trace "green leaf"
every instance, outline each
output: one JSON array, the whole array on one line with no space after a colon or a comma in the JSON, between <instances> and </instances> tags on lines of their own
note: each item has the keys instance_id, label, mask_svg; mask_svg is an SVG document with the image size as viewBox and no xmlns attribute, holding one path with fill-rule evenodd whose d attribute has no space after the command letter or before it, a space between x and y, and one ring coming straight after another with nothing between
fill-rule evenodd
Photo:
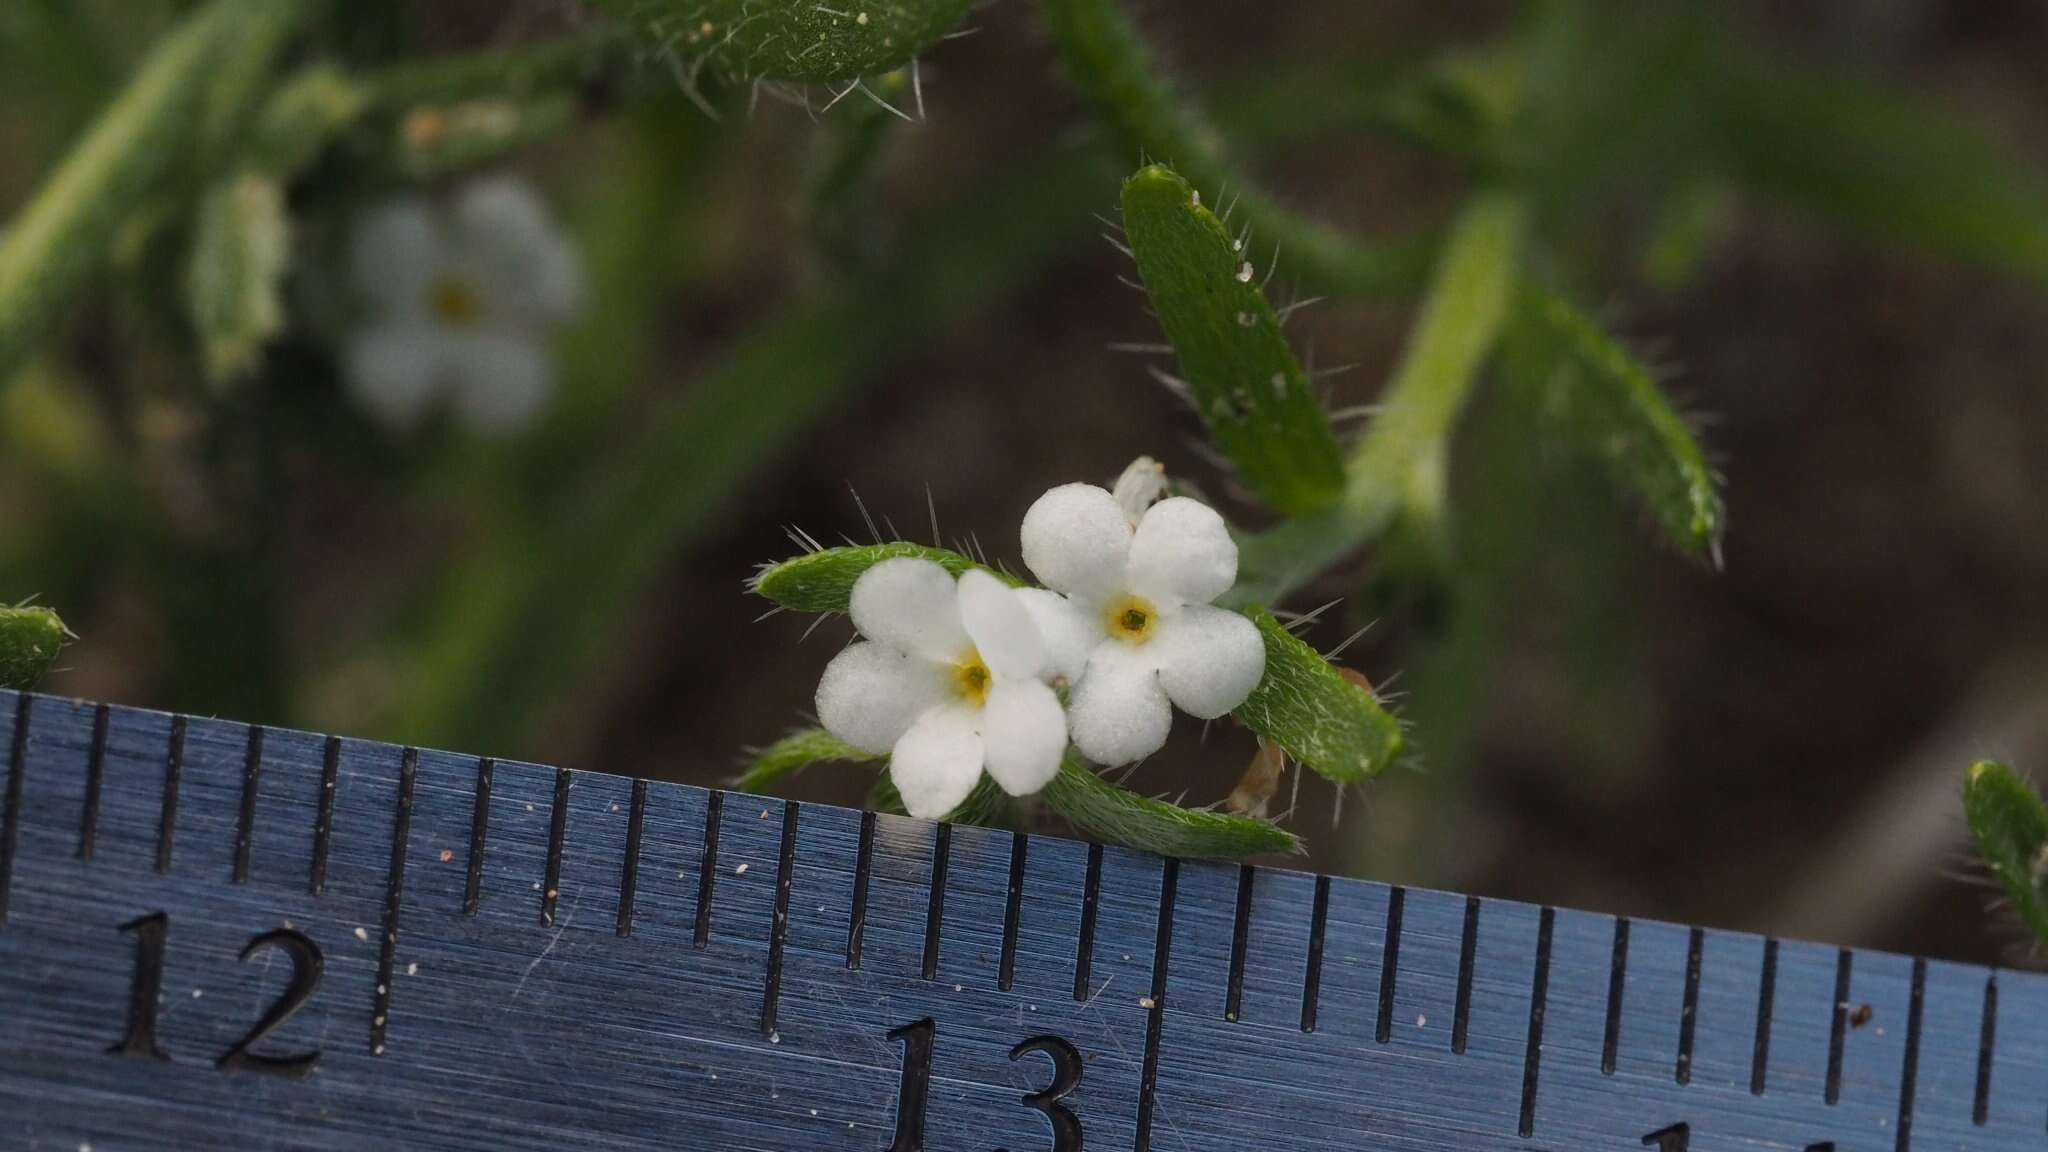
<instances>
[{"instance_id":1,"label":"green leaf","mask_svg":"<svg viewBox=\"0 0 2048 1152\"><path fill-rule=\"evenodd\" d=\"M1040 6L1069 74L1096 112L1114 129L1126 151L1171 165L1201 188L1228 192L1252 230L1250 260L1264 268L1276 250L1285 254L1291 270L1317 291L1347 294L1404 294L1423 281L1438 237L1428 233L1384 242L1359 239L1288 209L1225 159L1218 134L1192 114L1163 80L1137 29L1113 0L1048 0Z\"/></svg>"},{"instance_id":2,"label":"green leaf","mask_svg":"<svg viewBox=\"0 0 2048 1152\"><path fill-rule=\"evenodd\" d=\"M1278 321L1239 245L1185 179L1161 164L1140 169L1122 187L1122 208L1128 240L1151 303L1173 346L1196 409L1216 443L1233 462L1240 478L1278 511L1295 515L1333 502L1343 490L1343 472L1338 441L1305 373L1288 347Z\"/></svg>"},{"instance_id":3,"label":"green leaf","mask_svg":"<svg viewBox=\"0 0 2048 1152\"><path fill-rule=\"evenodd\" d=\"M828 548L804 554L766 567L752 579L750 590L784 607L812 613L846 613L854 583L871 567L889 558L910 557L931 560L956 575L971 568L987 568L968 556L945 549L904 540L886 543ZM999 571L988 569L1015 586L1021 582Z\"/></svg>"},{"instance_id":4,"label":"green leaf","mask_svg":"<svg viewBox=\"0 0 2048 1152\"><path fill-rule=\"evenodd\" d=\"M44 607L23 606L19 607L0 607L0 689L26 690L31 688L51 669L63 648L72 636L54 611Z\"/></svg>"},{"instance_id":5,"label":"green leaf","mask_svg":"<svg viewBox=\"0 0 2048 1152\"><path fill-rule=\"evenodd\" d=\"M240 6L230 0L218 0L190 15L154 49L135 76L0 235L0 384L12 376L45 328L104 257L117 230L160 185L193 137L210 71L217 66Z\"/></svg>"},{"instance_id":6,"label":"green leaf","mask_svg":"<svg viewBox=\"0 0 2048 1152\"><path fill-rule=\"evenodd\" d=\"M187 304L197 333L207 374L218 387L250 373L262 349L284 326L285 315L281 289L290 258L290 227L285 213L283 189L272 179L251 172L214 186L202 199L187 275Z\"/></svg>"},{"instance_id":7,"label":"green leaf","mask_svg":"<svg viewBox=\"0 0 2048 1152\"><path fill-rule=\"evenodd\" d=\"M811 0L600 0L600 5L633 22L656 51L692 63L702 62L741 80L763 79L821 83L852 81L901 67L930 48L964 19L973 0L869 0L827 6Z\"/></svg>"},{"instance_id":8,"label":"green leaf","mask_svg":"<svg viewBox=\"0 0 2048 1152\"><path fill-rule=\"evenodd\" d=\"M367 89L330 64L313 65L280 86L259 111L251 127L252 139L246 163L276 177L288 178L300 172L318 156L322 149L355 122L370 104L371 95Z\"/></svg>"},{"instance_id":9,"label":"green leaf","mask_svg":"<svg viewBox=\"0 0 2048 1152\"><path fill-rule=\"evenodd\" d=\"M764 794L769 793L784 781L812 764L828 762L867 763L879 760L884 757L849 745L819 727L795 731L753 754L752 762L733 783L733 788L740 791Z\"/></svg>"},{"instance_id":10,"label":"green leaf","mask_svg":"<svg viewBox=\"0 0 2048 1152\"><path fill-rule=\"evenodd\" d=\"M1960 121L1849 78L1816 74L1810 68L1754 59L1728 69L1723 144L1742 183L1819 215L1834 217L1860 229L2010 272L2048 278L2048 182L2017 157L2023 149L1997 146Z\"/></svg>"},{"instance_id":11,"label":"green leaf","mask_svg":"<svg viewBox=\"0 0 2048 1152\"><path fill-rule=\"evenodd\" d=\"M1616 483L1641 498L1667 540L1695 559L1715 559L1725 523L1725 508L1716 477L1693 433L1640 362L1570 304L1537 288L1522 293L1506 340L1503 360L1510 377L1533 393L1537 406L1580 445L1606 462Z\"/></svg>"},{"instance_id":12,"label":"green leaf","mask_svg":"<svg viewBox=\"0 0 2048 1152\"><path fill-rule=\"evenodd\" d=\"M2037 939L2048 943L2048 811L2039 795L2009 767L1992 761L1978 761L1970 767L1964 790L1964 813L1980 855L2011 901L2012 908Z\"/></svg>"},{"instance_id":13,"label":"green leaf","mask_svg":"<svg viewBox=\"0 0 2048 1152\"><path fill-rule=\"evenodd\" d=\"M1042 795L1048 805L1082 833L1094 839L1169 856L1233 859L1266 854L1296 854L1302 850L1299 839L1271 822L1209 809L1191 809L1138 795L1103 778L1071 751Z\"/></svg>"},{"instance_id":14,"label":"green leaf","mask_svg":"<svg viewBox=\"0 0 2048 1152\"><path fill-rule=\"evenodd\" d=\"M1278 744L1292 757L1339 785L1360 783L1379 775L1399 753L1403 740L1399 722L1381 706L1373 694L1345 677L1265 609L1253 605L1242 612L1258 626L1266 648L1266 670L1259 685L1233 715L1259 735Z\"/></svg>"}]
</instances>

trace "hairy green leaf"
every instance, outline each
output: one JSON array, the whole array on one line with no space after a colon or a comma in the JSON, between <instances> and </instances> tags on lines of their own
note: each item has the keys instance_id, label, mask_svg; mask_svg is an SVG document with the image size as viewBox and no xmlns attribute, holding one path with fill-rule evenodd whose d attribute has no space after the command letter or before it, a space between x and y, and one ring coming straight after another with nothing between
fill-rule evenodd
<instances>
[{"instance_id":1,"label":"hairy green leaf","mask_svg":"<svg viewBox=\"0 0 2048 1152\"><path fill-rule=\"evenodd\" d=\"M23 606L19 607L0 607L0 689L26 690L33 687L53 666L64 646L73 637L54 611L44 607Z\"/></svg>"},{"instance_id":2,"label":"hairy green leaf","mask_svg":"<svg viewBox=\"0 0 2048 1152\"><path fill-rule=\"evenodd\" d=\"M1503 362L1511 378L1531 391L1538 407L1579 444L1606 462L1617 484L1634 492L1643 502L1666 537L1684 553L1698 559L1716 558L1725 521L1725 508L1716 478L1693 432L1659 388L1648 370L1590 319L1559 297L1532 288L1521 295L1504 344Z\"/></svg>"},{"instance_id":3,"label":"hairy green leaf","mask_svg":"<svg viewBox=\"0 0 2048 1152\"><path fill-rule=\"evenodd\" d=\"M1058 774L1042 793L1047 804L1087 837L1175 857L1234 859L1265 854L1293 854L1302 851L1298 838L1268 821L1207 809L1191 809L1138 795L1103 778L1075 754L1069 752Z\"/></svg>"},{"instance_id":4,"label":"hairy green leaf","mask_svg":"<svg viewBox=\"0 0 2048 1152\"><path fill-rule=\"evenodd\" d=\"M750 590L784 607L812 613L842 613L848 610L853 584L871 567L889 558L907 557L931 560L956 575L969 569L986 566L965 555L942 548L906 541L828 548L795 557L764 568L752 579ZM999 571L987 569L1014 585L1021 582Z\"/></svg>"},{"instance_id":5,"label":"hairy green leaf","mask_svg":"<svg viewBox=\"0 0 2048 1152\"><path fill-rule=\"evenodd\" d=\"M1969 769L1964 791L1964 812L1980 856L2005 891L2016 914L2037 939L2048 943L2048 809L2037 792L2008 766L1988 760L1975 762Z\"/></svg>"},{"instance_id":6,"label":"hairy green leaf","mask_svg":"<svg viewBox=\"0 0 2048 1152\"><path fill-rule=\"evenodd\" d=\"M973 0L864 0L829 6L809 0L600 0L601 5L630 20L658 52L692 63L703 62L732 77L822 83L852 81L903 66L935 44L965 18Z\"/></svg>"},{"instance_id":7,"label":"hairy green leaf","mask_svg":"<svg viewBox=\"0 0 2048 1152\"><path fill-rule=\"evenodd\" d=\"M1248 257L1263 268L1276 250L1285 254L1291 270L1317 291L1352 294L1401 294L1423 282L1438 237L1421 235L1384 242L1357 239L1292 211L1258 187L1223 157L1219 136L1190 113L1164 83L1145 43L1115 0L1047 0L1041 7L1068 71L1086 99L1113 128L1127 150L1171 165L1198 186L1220 196L1227 190L1253 231Z\"/></svg>"},{"instance_id":8,"label":"hairy green leaf","mask_svg":"<svg viewBox=\"0 0 2048 1152\"><path fill-rule=\"evenodd\" d=\"M1293 354L1241 248L1188 182L1162 164L1139 169L1122 187L1122 206L1126 235L1151 302L1174 349L1194 405L1216 443L1234 463L1239 477L1278 511L1295 515L1333 502L1344 488L1341 452L1327 416Z\"/></svg>"},{"instance_id":9,"label":"hairy green leaf","mask_svg":"<svg viewBox=\"0 0 2048 1152\"><path fill-rule=\"evenodd\" d=\"M784 781L812 764L829 762L870 763L884 758L845 743L819 727L794 731L754 754L750 763L732 785L736 790L762 794L770 792Z\"/></svg>"},{"instance_id":10,"label":"hairy green leaf","mask_svg":"<svg viewBox=\"0 0 2048 1152\"><path fill-rule=\"evenodd\" d=\"M352 125L371 103L370 90L330 64L311 66L281 85L259 111L251 128L252 137L246 164L281 178L290 178L312 162L335 137Z\"/></svg>"},{"instance_id":11,"label":"hairy green leaf","mask_svg":"<svg viewBox=\"0 0 2048 1152\"><path fill-rule=\"evenodd\" d=\"M290 227L285 213L283 188L269 177L248 173L214 186L202 199L187 275L187 304L198 336L206 372L216 385L227 384L253 370L262 349L284 326L283 280L290 260Z\"/></svg>"},{"instance_id":12,"label":"hairy green leaf","mask_svg":"<svg viewBox=\"0 0 2048 1152\"><path fill-rule=\"evenodd\" d=\"M231 39L234 22L249 13L246 2L219 0L193 13L154 49L138 72L0 235L0 383L11 377L42 332L107 253L115 232L181 159L208 102L208 85Z\"/></svg>"},{"instance_id":13,"label":"hairy green leaf","mask_svg":"<svg viewBox=\"0 0 2048 1152\"><path fill-rule=\"evenodd\" d=\"M1289 755L1334 782L1348 784L1364 782L1381 773L1400 751L1403 741L1400 724L1369 691L1340 674L1330 663L1265 609L1253 605L1242 612L1257 625L1266 646L1266 669L1260 684L1233 715L1259 735L1280 745Z\"/></svg>"}]
</instances>

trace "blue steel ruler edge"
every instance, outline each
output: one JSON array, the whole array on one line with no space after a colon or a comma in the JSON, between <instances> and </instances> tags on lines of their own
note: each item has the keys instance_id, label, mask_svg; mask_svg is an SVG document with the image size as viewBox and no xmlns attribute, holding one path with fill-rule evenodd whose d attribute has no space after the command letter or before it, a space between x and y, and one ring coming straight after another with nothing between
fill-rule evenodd
<instances>
[{"instance_id":1,"label":"blue steel ruler edge","mask_svg":"<svg viewBox=\"0 0 2048 1152\"><path fill-rule=\"evenodd\" d=\"M1562 1149L2042 1149L2048 1140L2048 980L2033 975L1256 867L1186 862L1069 841L39 696L0 693L6 792L0 839L0 1145L77 1152L164 1148L1057 1150Z\"/></svg>"}]
</instances>

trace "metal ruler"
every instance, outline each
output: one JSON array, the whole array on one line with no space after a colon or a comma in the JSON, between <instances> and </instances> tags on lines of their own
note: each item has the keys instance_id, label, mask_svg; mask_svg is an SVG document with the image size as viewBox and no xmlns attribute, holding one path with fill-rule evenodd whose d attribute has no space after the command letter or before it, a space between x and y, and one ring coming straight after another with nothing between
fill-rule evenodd
<instances>
[{"instance_id":1,"label":"metal ruler","mask_svg":"<svg viewBox=\"0 0 2048 1152\"><path fill-rule=\"evenodd\" d=\"M6 790L0 837L0 1147L102 1152L139 1148L963 1150L1381 1150L2048 1149L2048 981L2039 976L1276 870L1168 860L1116 848L38 696L0 695Z\"/></svg>"}]
</instances>

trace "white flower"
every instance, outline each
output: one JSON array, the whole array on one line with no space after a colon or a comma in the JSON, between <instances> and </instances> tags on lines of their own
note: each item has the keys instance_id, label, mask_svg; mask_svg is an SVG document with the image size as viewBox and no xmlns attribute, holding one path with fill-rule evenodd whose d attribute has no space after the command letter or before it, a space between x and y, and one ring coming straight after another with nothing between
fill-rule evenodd
<instances>
[{"instance_id":1,"label":"white flower","mask_svg":"<svg viewBox=\"0 0 2048 1152\"><path fill-rule=\"evenodd\" d=\"M1169 497L1130 517L1113 494L1093 485L1071 484L1048 491L1026 513L1021 532L1025 565L1051 590L1020 591L1047 642L1051 665L1074 685L1068 697L1068 721L1074 743L1086 757L1107 766L1143 759L1164 745L1171 723L1170 703L1199 718L1216 719L1242 704L1264 675L1265 649L1255 626L1241 615L1210 605L1236 582L1238 551L1221 517L1206 505L1186 497Z\"/></svg>"},{"instance_id":2,"label":"white flower","mask_svg":"<svg viewBox=\"0 0 2048 1152\"><path fill-rule=\"evenodd\" d=\"M851 591L850 616L864 639L849 646L828 665L817 691L816 708L823 726L836 737L869 752L890 754L890 775L910 814L927 819L942 818L964 802L985 770L1012 796L1038 792L1056 775L1067 744L1066 724L1058 699L1040 677L1046 673L1046 646L1017 592L989 573L975 568L956 579L933 561L901 557L885 560L862 573Z\"/></svg>"},{"instance_id":3,"label":"white flower","mask_svg":"<svg viewBox=\"0 0 2048 1152\"><path fill-rule=\"evenodd\" d=\"M554 327L573 314L582 290L576 252L556 230L539 198L522 182L501 178L470 183L444 212L415 197L394 201L361 223L353 237L353 276L369 312L366 326L351 338L346 351L347 376L360 401L393 427L408 431L445 398L464 422L481 432L504 433L526 425L544 405L551 383L546 341Z\"/></svg>"}]
</instances>

